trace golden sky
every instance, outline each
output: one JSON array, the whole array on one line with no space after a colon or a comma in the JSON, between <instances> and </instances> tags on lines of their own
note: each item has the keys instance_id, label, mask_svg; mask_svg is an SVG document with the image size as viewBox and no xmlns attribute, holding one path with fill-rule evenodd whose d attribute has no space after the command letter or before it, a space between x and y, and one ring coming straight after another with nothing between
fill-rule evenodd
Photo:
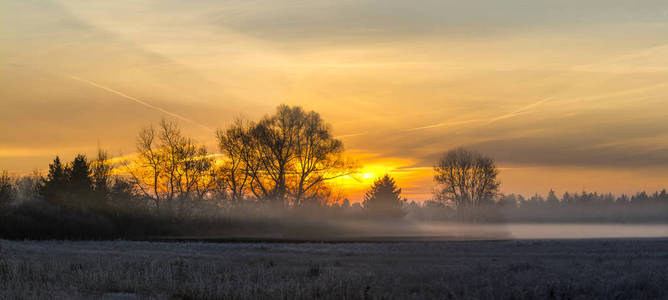
<instances>
[{"instance_id":1,"label":"golden sky","mask_svg":"<svg viewBox=\"0 0 668 300\"><path fill-rule=\"evenodd\" d=\"M543 193L551 187L560 192L582 190L624 193L668 187L668 2L601 0L579 1L344 1L96 1L2 0L0 8L0 168L19 173L45 168L56 153L70 160L77 152L93 154L98 145L116 155L132 153L138 129L165 116L178 120L188 133L214 150L212 129L226 127L237 115L255 119L272 112L278 104L300 105L321 113L345 143L347 150L364 164L358 185L351 179L340 183L353 200L358 200L365 186L386 171L395 176L409 199L428 199L433 187L430 168L441 153L459 145L479 150L495 158L501 168L502 190L507 193Z\"/></svg>"}]
</instances>

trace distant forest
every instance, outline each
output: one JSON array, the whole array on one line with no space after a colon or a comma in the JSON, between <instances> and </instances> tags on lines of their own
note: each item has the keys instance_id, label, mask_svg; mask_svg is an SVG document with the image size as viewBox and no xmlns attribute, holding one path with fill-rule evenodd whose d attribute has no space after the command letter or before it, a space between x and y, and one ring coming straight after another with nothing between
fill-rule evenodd
<instances>
[{"instance_id":1,"label":"distant forest","mask_svg":"<svg viewBox=\"0 0 668 300\"><path fill-rule=\"evenodd\" d=\"M394 179L388 175L379 178L370 186L361 203L351 204L348 199L338 199L328 183L341 176L353 176L360 164L346 157L342 141L333 137L331 127L315 112L281 104L276 112L257 121L239 119L227 128L216 132L219 154L208 153L207 149L183 134L176 123L163 120L158 125L145 128L137 136L137 153L122 159L112 159L101 149L92 160L82 153L67 163L55 157L45 177L40 174L12 177L5 171L0 176L0 238L33 239L63 238L68 239L122 238L141 239L164 236L220 236L280 232L333 231L328 221L357 220L391 222L464 222L487 223L518 222L554 222L665 223L668 219L668 195L665 189L651 194L643 192L630 196L582 192L559 195L550 190L545 198L541 196L502 195L499 191L498 170L493 159L482 154L461 148L448 151L434 165L434 178L436 191L432 200L419 203L404 198Z\"/></svg>"}]
</instances>

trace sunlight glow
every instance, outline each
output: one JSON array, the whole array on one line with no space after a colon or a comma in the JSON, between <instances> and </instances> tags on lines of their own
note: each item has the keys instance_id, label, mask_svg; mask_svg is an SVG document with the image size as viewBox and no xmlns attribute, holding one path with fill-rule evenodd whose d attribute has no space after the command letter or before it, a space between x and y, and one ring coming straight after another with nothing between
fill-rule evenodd
<instances>
[{"instance_id":1,"label":"sunlight glow","mask_svg":"<svg viewBox=\"0 0 668 300\"><path fill-rule=\"evenodd\" d=\"M661 189L668 180L668 123L666 115L668 88L668 26L665 1L637 1L631 4L588 1L586 6L579 2L513 1L482 6L450 1L433 1L417 4L392 0L381 9L367 1L282 2L268 1L32 1L10 0L0 8L0 100L0 144L0 170L26 174L36 169L44 171L56 155L67 161L79 153L94 155L97 141L112 155L135 152L135 135L140 128L165 117L182 121L184 133L206 144L215 139L210 131L227 127L237 116L257 120L280 104L296 105L318 112L362 165L356 174L332 180L350 200L359 199L376 178L389 173L409 198L428 199L433 188L431 167L439 154L459 146L473 149L495 158L499 167L514 167L501 172L503 192L529 194L544 193L551 188L572 191L584 188L621 193ZM207 144L210 153L218 152L214 144ZM488 16L475 23L470 23L481 15ZM565 168L579 171L566 175Z\"/></svg>"},{"instance_id":2,"label":"sunlight glow","mask_svg":"<svg viewBox=\"0 0 668 300\"><path fill-rule=\"evenodd\" d=\"M353 202L360 200L376 179L388 174L396 180L404 195L411 195L418 200L423 200L429 198L430 194L419 191L420 186L425 180L428 185L432 175L431 168L416 167L416 161L403 158L385 158L373 153L355 153L354 156L357 160L365 162L359 169L357 173L345 176L332 180L331 185L345 190L344 196L349 198Z\"/></svg>"}]
</instances>

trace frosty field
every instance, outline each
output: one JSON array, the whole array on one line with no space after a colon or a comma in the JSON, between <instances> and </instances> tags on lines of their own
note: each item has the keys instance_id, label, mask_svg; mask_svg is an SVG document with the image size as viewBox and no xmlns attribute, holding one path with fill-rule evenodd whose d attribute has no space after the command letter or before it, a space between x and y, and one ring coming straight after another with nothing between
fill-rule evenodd
<instances>
[{"instance_id":1,"label":"frosty field","mask_svg":"<svg viewBox=\"0 0 668 300\"><path fill-rule=\"evenodd\" d=\"M668 239L649 239L516 240L386 243L169 243L117 241L93 242L33 241L0 241L0 299L47 298L136 298L233 299L245 298L300 299L394 299L417 298L474 299L631 299L668 299Z\"/></svg>"}]
</instances>

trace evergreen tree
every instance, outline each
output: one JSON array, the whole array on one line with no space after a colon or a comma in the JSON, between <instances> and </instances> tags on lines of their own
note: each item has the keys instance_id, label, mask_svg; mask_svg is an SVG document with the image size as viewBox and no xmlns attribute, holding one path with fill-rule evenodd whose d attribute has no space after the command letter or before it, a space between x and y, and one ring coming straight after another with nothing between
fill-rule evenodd
<instances>
[{"instance_id":1,"label":"evergreen tree","mask_svg":"<svg viewBox=\"0 0 668 300\"><path fill-rule=\"evenodd\" d=\"M397 187L393 178L386 174L385 176L375 181L370 190L366 192L363 202L363 206L366 210L366 211L375 216L390 217L403 217L406 213L403 208L403 205L406 200L405 198L401 199L401 189Z\"/></svg>"},{"instance_id":2,"label":"evergreen tree","mask_svg":"<svg viewBox=\"0 0 668 300\"><path fill-rule=\"evenodd\" d=\"M575 203L575 199L569 192L565 192L562 198L561 204L564 205L570 205Z\"/></svg>"},{"instance_id":3,"label":"evergreen tree","mask_svg":"<svg viewBox=\"0 0 668 300\"><path fill-rule=\"evenodd\" d=\"M39 190L39 194L43 197L43 199L49 203L58 205L62 203L63 199L63 193L66 187L67 182L67 178L65 174L65 168L62 164L60 159L57 155L53 162L49 166L49 171L46 178L42 180L41 186Z\"/></svg>"},{"instance_id":4,"label":"evergreen tree","mask_svg":"<svg viewBox=\"0 0 668 300\"><path fill-rule=\"evenodd\" d=\"M90 202L93 196L93 181L92 181L90 165L87 160L85 155L79 153L69 165L63 166L59 157L56 157L53 162L49 166L49 172L43 182L40 190L40 194L48 203L72 209L81 209L85 207L90 206Z\"/></svg>"},{"instance_id":5,"label":"evergreen tree","mask_svg":"<svg viewBox=\"0 0 668 300\"><path fill-rule=\"evenodd\" d=\"M549 205L555 206L559 204L559 200L554 190L552 189L550 189L546 200Z\"/></svg>"},{"instance_id":6,"label":"evergreen tree","mask_svg":"<svg viewBox=\"0 0 668 300\"><path fill-rule=\"evenodd\" d=\"M85 155L79 154L65 170L67 181L67 192L68 200L65 206L69 206L80 209L86 207L91 207L94 195L92 173L90 166Z\"/></svg>"}]
</instances>

